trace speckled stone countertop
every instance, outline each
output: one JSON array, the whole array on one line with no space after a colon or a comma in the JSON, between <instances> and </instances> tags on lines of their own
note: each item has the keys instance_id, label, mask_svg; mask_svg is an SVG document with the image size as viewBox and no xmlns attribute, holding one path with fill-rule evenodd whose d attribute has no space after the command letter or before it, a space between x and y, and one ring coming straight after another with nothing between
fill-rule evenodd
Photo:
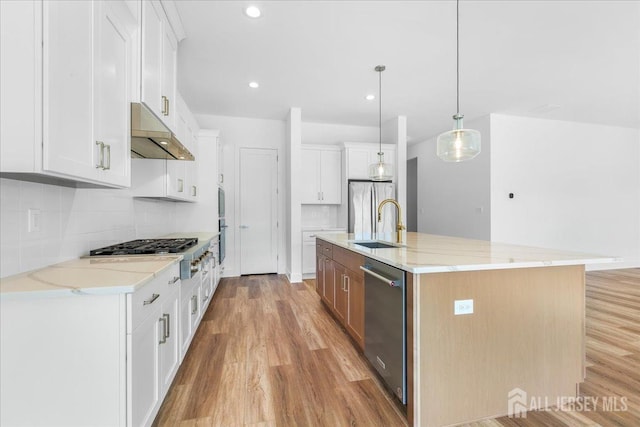
<instances>
[{"instance_id":1,"label":"speckled stone countertop","mask_svg":"<svg viewBox=\"0 0 640 427\"><path fill-rule=\"evenodd\" d=\"M486 241L409 232L402 247L372 249L355 244L354 241L372 241L377 239L356 238L355 234L339 233L318 233L317 238L415 274L460 271L467 271L575 265L622 261L615 257L580 253L549 249L530 247ZM388 243L396 244L391 240L386 236Z\"/></svg>"}]
</instances>

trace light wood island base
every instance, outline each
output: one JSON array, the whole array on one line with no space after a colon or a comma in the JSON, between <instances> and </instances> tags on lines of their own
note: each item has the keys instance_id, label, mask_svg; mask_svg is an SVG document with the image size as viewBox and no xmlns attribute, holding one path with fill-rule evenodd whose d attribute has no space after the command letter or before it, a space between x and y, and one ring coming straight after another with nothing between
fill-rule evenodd
<instances>
[{"instance_id":1,"label":"light wood island base","mask_svg":"<svg viewBox=\"0 0 640 427\"><path fill-rule=\"evenodd\" d=\"M585 300L584 265L562 266L408 275L412 284L412 307L408 308L410 328L413 338L413 351L409 359L408 374L413 380L413 401L407 406L410 426L442 426L507 415L509 411L509 393L516 388L523 390L527 397L522 396L527 408L533 397L544 405L555 405L559 398L577 395L577 386L585 377ZM454 300L474 300L474 314L454 315Z\"/></svg>"}]
</instances>

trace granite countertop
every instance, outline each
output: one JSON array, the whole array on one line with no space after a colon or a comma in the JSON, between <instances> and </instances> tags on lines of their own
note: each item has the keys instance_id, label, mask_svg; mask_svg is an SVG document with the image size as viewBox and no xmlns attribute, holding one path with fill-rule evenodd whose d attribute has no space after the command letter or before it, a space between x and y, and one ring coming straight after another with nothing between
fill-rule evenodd
<instances>
[{"instance_id":1,"label":"granite countertop","mask_svg":"<svg viewBox=\"0 0 640 427\"><path fill-rule=\"evenodd\" d=\"M615 257L580 253L549 249L530 247L486 241L410 232L406 234L404 246L391 248L372 249L354 244L355 235L346 233L332 234L334 233L318 234L318 238L414 274L459 271L469 271L554 266L579 265L622 261ZM371 241L376 239L359 239L357 241ZM393 239L386 238L388 242L394 244Z\"/></svg>"},{"instance_id":2,"label":"granite countertop","mask_svg":"<svg viewBox=\"0 0 640 427\"><path fill-rule=\"evenodd\" d=\"M72 260L56 264L40 269L0 279L0 298L27 296L59 296L75 294L114 294L134 292L172 265L183 259L181 254L173 255L89 257Z\"/></svg>"}]
</instances>

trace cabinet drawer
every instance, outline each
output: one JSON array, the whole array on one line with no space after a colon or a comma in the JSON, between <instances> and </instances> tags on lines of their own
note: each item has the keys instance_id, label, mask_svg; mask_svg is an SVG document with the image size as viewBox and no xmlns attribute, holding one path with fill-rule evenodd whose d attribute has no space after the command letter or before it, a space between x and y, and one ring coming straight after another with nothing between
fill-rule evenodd
<instances>
[{"instance_id":1,"label":"cabinet drawer","mask_svg":"<svg viewBox=\"0 0 640 427\"><path fill-rule=\"evenodd\" d=\"M364 256L353 252L338 246L335 246L332 252L334 261L344 266L353 272L357 274L363 274L359 267L364 265Z\"/></svg>"},{"instance_id":2,"label":"cabinet drawer","mask_svg":"<svg viewBox=\"0 0 640 427\"><path fill-rule=\"evenodd\" d=\"M128 312L127 332L130 333L134 331L136 327L143 323L145 319L161 306L164 301L175 287L180 286L179 273L179 264L175 263L174 265L162 272L139 290L132 294L127 294L127 314Z\"/></svg>"},{"instance_id":3,"label":"cabinet drawer","mask_svg":"<svg viewBox=\"0 0 640 427\"><path fill-rule=\"evenodd\" d=\"M333 245L324 241L320 240L317 240L316 249L316 255L321 254L329 258L332 258L332 255Z\"/></svg>"}]
</instances>

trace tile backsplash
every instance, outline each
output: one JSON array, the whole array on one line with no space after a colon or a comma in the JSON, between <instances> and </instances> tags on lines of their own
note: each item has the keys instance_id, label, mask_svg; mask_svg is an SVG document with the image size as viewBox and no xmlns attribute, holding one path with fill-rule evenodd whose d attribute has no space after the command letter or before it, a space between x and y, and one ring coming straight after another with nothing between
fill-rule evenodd
<instances>
[{"instance_id":1,"label":"tile backsplash","mask_svg":"<svg viewBox=\"0 0 640 427\"><path fill-rule=\"evenodd\" d=\"M0 178L0 278L86 255L91 249L138 238L157 237L174 231L176 222L175 214L176 210L175 203L149 199L134 199L128 189L95 189L73 188ZM36 225L29 232L29 209L36 212Z\"/></svg>"},{"instance_id":2,"label":"tile backsplash","mask_svg":"<svg viewBox=\"0 0 640 427\"><path fill-rule=\"evenodd\" d=\"M302 205L301 214L301 226L304 228L316 227L321 228L334 228L340 226L338 219L339 217L339 205Z\"/></svg>"}]
</instances>

